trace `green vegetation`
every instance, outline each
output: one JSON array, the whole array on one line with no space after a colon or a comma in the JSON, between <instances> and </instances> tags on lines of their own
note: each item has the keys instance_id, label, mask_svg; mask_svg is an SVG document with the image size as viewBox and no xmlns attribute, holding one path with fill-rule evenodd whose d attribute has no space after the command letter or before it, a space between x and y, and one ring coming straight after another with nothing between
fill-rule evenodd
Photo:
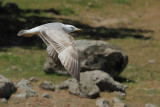
<instances>
[{"instance_id":1,"label":"green vegetation","mask_svg":"<svg viewBox=\"0 0 160 107\"><path fill-rule=\"evenodd\" d=\"M75 14L75 13L72 9L71 7L67 7L59 9L61 15L66 15Z\"/></svg>"},{"instance_id":2,"label":"green vegetation","mask_svg":"<svg viewBox=\"0 0 160 107\"><path fill-rule=\"evenodd\" d=\"M25 49L17 47L13 47L15 48L10 48L5 51L1 51L0 54L0 74L1 74L7 77L17 81L17 80L22 78L22 77L27 79L34 76L40 79L41 81L45 80L49 80L55 82L53 83L58 83L68 78L67 76L60 76L56 74L52 75L46 75L43 70L43 65L45 61L46 56L47 58L47 53L45 49L43 50L41 50L33 48L33 49L31 48Z\"/></svg>"},{"instance_id":3,"label":"green vegetation","mask_svg":"<svg viewBox=\"0 0 160 107\"><path fill-rule=\"evenodd\" d=\"M121 4L130 4L131 2L131 0L114 0L116 3Z\"/></svg>"}]
</instances>

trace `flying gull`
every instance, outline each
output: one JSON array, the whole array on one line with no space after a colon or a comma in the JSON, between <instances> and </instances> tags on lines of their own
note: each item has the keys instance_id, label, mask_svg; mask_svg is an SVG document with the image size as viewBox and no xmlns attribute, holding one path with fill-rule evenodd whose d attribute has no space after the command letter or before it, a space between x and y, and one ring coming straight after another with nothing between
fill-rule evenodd
<instances>
[{"instance_id":1,"label":"flying gull","mask_svg":"<svg viewBox=\"0 0 160 107\"><path fill-rule=\"evenodd\" d=\"M75 78L79 81L80 79L80 68L78 58L78 53L76 48L74 44L74 38L68 34L75 31L80 31L81 29L74 27L76 26L61 23L57 22L53 23L49 23L38 26L28 30L23 30L19 31L17 35L19 36L30 37L36 34L40 36L40 37L44 42L47 46L47 51L49 55L57 65L62 67L63 66L68 72L71 76Z\"/></svg>"}]
</instances>

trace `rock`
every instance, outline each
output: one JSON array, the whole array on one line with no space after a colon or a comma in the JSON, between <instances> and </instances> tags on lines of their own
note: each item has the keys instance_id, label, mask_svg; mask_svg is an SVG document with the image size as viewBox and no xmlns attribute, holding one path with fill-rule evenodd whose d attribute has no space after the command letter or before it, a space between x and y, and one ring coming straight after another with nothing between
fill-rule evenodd
<instances>
[{"instance_id":1,"label":"rock","mask_svg":"<svg viewBox=\"0 0 160 107\"><path fill-rule=\"evenodd\" d=\"M25 89L22 93L16 95L15 97L18 98L22 99L23 98L36 97L38 96L37 92L34 90L30 88Z\"/></svg>"},{"instance_id":2,"label":"rock","mask_svg":"<svg viewBox=\"0 0 160 107\"><path fill-rule=\"evenodd\" d=\"M153 58L152 60L148 60L149 65L150 64L153 64L155 61Z\"/></svg>"},{"instance_id":3,"label":"rock","mask_svg":"<svg viewBox=\"0 0 160 107\"><path fill-rule=\"evenodd\" d=\"M45 73L50 74L56 73L64 75L67 75L69 73L64 70L60 70L57 66L56 68L56 65L50 57L49 56L46 60L46 63L45 61L43 69Z\"/></svg>"},{"instance_id":4,"label":"rock","mask_svg":"<svg viewBox=\"0 0 160 107\"><path fill-rule=\"evenodd\" d=\"M126 97L126 93L120 92L115 91L114 93L120 96L125 97Z\"/></svg>"},{"instance_id":5,"label":"rock","mask_svg":"<svg viewBox=\"0 0 160 107\"><path fill-rule=\"evenodd\" d=\"M101 107L109 107L109 102L103 98L96 100L96 106Z\"/></svg>"},{"instance_id":6,"label":"rock","mask_svg":"<svg viewBox=\"0 0 160 107\"><path fill-rule=\"evenodd\" d=\"M113 98L113 103L119 103L120 101L120 99L116 97Z\"/></svg>"},{"instance_id":7,"label":"rock","mask_svg":"<svg viewBox=\"0 0 160 107\"><path fill-rule=\"evenodd\" d=\"M17 91L17 89L14 85L13 82L12 82L8 79L1 75L0 76L0 98L7 98L8 99L11 95L13 93Z\"/></svg>"},{"instance_id":8,"label":"rock","mask_svg":"<svg viewBox=\"0 0 160 107\"><path fill-rule=\"evenodd\" d=\"M32 77L28 80L31 82L37 82L39 80L37 78L33 77Z\"/></svg>"},{"instance_id":9,"label":"rock","mask_svg":"<svg viewBox=\"0 0 160 107\"><path fill-rule=\"evenodd\" d=\"M45 93L41 96L43 96L43 98L52 98L52 97L49 93Z\"/></svg>"},{"instance_id":10,"label":"rock","mask_svg":"<svg viewBox=\"0 0 160 107\"><path fill-rule=\"evenodd\" d=\"M7 104L8 102L6 98L2 98L2 101L0 102Z\"/></svg>"},{"instance_id":11,"label":"rock","mask_svg":"<svg viewBox=\"0 0 160 107\"><path fill-rule=\"evenodd\" d=\"M41 88L47 90L55 91L54 90L55 88L53 84L51 84L53 83L49 81L45 81L39 85L40 87Z\"/></svg>"},{"instance_id":12,"label":"rock","mask_svg":"<svg viewBox=\"0 0 160 107\"><path fill-rule=\"evenodd\" d=\"M83 72L81 75L83 78L81 80L79 84L78 84L76 80L74 79L75 80L74 84L71 83L69 87L69 92L73 94L78 95L82 97L95 98L99 97L100 91L100 90L94 82L95 81L90 80L92 79L87 76L89 75L83 75Z\"/></svg>"},{"instance_id":13,"label":"rock","mask_svg":"<svg viewBox=\"0 0 160 107\"><path fill-rule=\"evenodd\" d=\"M128 87L124 85L123 85L116 81L114 81L112 77L106 73L100 70L94 70L92 71L87 71L83 73L81 73L81 79L84 80L85 80L84 76L82 75L88 75L88 78L91 78L99 88L101 91L107 90L112 92L115 91L125 92L125 89Z\"/></svg>"},{"instance_id":14,"label":"rock","mask_svg":"<svg viewBox=\"0 0 160 107\"><path fill-rule=\"evenodd\" d=\"M16 83L16 87L21 90L20 94L15 95L15 98L20 98L20 99L32 97L37 97L38 95L36 91L32 89L33 87L30 81L25 79L21 79L20 81Z\"/></svg>"},{"instance_id":15,"label":"rock","mask_svg":"<svg viewBox=\"0 0 160 107\"><path fill-rule=\"evenodd\" d=\"M124 50L118 46L112 45L106 42L97 40L76 40L75 43L79 52L79 56L81 69L81 72L88 71L96 70L98 69L103 71L106 72L113 77L117 77L123 70L126 66L128 62L128 58ZM54 66L56 66L54 62L53 62L51 58L47 58L47 59L44 65L44 71L48 73L54 73L58 71L60 71ZM67 72L62 72L65 73L67 74Z\"/></svg>"},{"instance_id":16,"label":"rock","mask_svg":"<svg viewBox=\"0 0 160 107\"><path fill-rule=\"evenodd\" d=\"M128 106L124 103L114 103L113 107L126 107Z\"/></svg>"},{"instance_id":17,"label":"rock","mask_svg":"<svg viewBox=\"0 0 160 107\"><path fill-rule=\"evenodd\" d=\"M125 90L127 86L125 86L113 80L112 77L111 77L106 73L102 71L98 70L93 70L95 71L88 71L80 73L81 77L80 75L80 83L78 83L76 79L72 78L65 81L56 86L57 89L68 89L68 91L72 94L77 95L82 97L95 98L99 97L99 95L100 91L104 91L107 90L112 92L113 91L118 91L125 92Z\"/></svg>"},{"instance_id":18,"label":"rock","mask_svg":"<svg viewBox=\"0 0 160 107\"><path fill-rule=\"evenodd\" d=\"M11 70L14 71L22 71L22 69L20 67L16 66L11 66Z\"/></svg>"},{"instance_id":19,"label":"rock","mask_svg":"<svg viewBox=\"0 0 160 107\"><path fill-rule=\"evenodd\" d=\"M113 77L117 77L123 70L126 66L128 62L128 58L124 50L118 46L109 44L109 43L102 41L98 40L77 40L75 43L79 51L79 55L81 63L81 72L88 70L86 71L98 70L96 69L106 72Z\"/></svg>"},{"instance_id":20,"label":"rock","mask_svg":"<svg viewBox=\"0 0 160 107\"><path fill-rule=\"evenodd\" d=\"M76 79L72 78L70 79L69 79L65 81L58 85L59 89L68 89L68 91L72 94L77 95L81 97L96 98L99 96L100 91L98 87L96 86L94 82L88 79L88 80L87 82L86 81L81 81L79 84ZM84 82L86 82L85 84Z\"/></svg>"},{"instance_id":21,"label":"rock","mask_svg":"<svg viewBox=\"0 0 160 107\"><path fill-rule=\"evenodd\" d=\"M32 88L32 85L30 81L25 79L21 79L20 81L16 83L16 87L22 89Z\"/></svg>"},{"instance_id":22,"label":"rock","mask_svg":"<svg viewBox=\"0 0 160 107\"><path fill-rule=\"evenodd\" d=\"M160 107L160 106L155 105L148 103L144 106L147 107Z\"/></svg>"},{"instance_id":23,"label":"rock","mask_svg":"<svg viewBox=\"0 0 160 107\"><path fill-rule=\"evenodd\" d=\"M37 97L38 95L36 91L32 89L25 89L24 93L26 96L26 98L31 97Z\"/></svg>"}]
</instances>

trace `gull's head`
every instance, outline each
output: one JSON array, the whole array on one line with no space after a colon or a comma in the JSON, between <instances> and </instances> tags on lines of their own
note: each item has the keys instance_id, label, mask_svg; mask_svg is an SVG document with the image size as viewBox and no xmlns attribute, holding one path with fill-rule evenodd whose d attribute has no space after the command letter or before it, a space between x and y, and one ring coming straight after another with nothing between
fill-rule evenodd
<instances>
[{"instance_id":1,"label":"gull's head","mask_svg":"<svg viewBox=\"0 0 160 107\"><path fill-rule=\"evenodd\" d=\"M65 32L69 33L77 31L81 31L81 29L74 27L76 26L64 24L63 23L62 27Z\"/></svg>"}]
</instances>

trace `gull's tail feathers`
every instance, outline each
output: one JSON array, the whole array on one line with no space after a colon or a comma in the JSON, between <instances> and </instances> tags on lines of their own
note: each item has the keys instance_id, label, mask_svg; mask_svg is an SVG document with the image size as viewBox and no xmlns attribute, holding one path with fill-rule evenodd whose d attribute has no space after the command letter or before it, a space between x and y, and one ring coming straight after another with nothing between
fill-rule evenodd
<instances>
[{"instance_id":1,"label":"gull's tail feathers","mask_svg":"<svg viewBox=\"0 0 160 107\"><path fill-rule=\"evenodd\" d=\"M30 37L34 34L31 33L27 31L29 30L22 30L20 31L19 31L17 35L19 36Z\"/></svg>"},{"instance_id":2,"label":"gull's tail feathers","mask_svg":"<svg viewBox=\"0 0 160 107\"><path fill-rule=\"evenodd\" d=\"M33 36L33 35L38 33L40 28L38 27L33 28L28 30L23 30L19 31L17 35L20 36L29 37Z\"/></svg>"},{"instance_id":3,"label":"gull's tail feathers","mask_svg":"<svg viewBox=\"0 0 160 107\"><path fill-rule=\"evenodd\" d=\"M27 34L27 30L23 30L19 31L17 35L19 36L23 36L23 35Z\"/></svg>"}]
</instances>

